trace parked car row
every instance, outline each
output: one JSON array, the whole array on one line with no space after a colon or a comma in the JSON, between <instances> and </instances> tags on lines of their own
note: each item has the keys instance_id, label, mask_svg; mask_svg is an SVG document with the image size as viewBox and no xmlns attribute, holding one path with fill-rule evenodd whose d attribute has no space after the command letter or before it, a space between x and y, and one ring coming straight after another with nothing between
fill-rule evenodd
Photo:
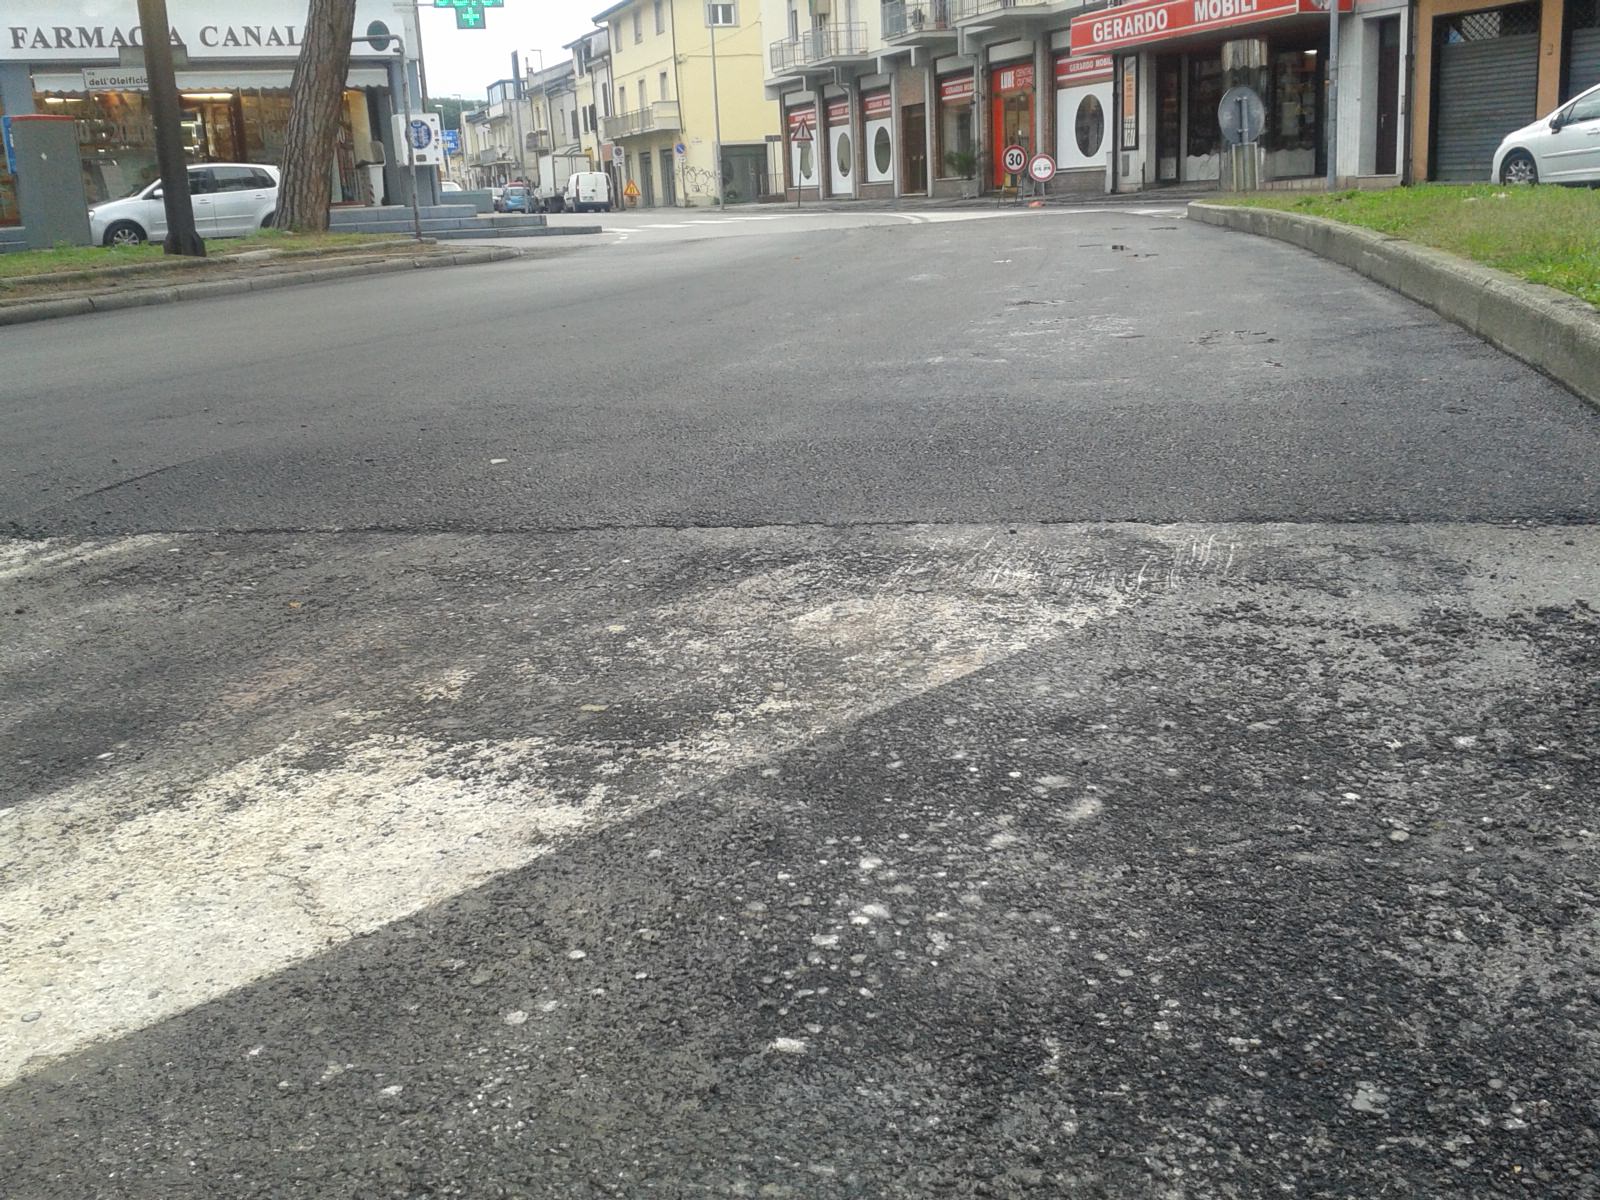
<instances>
[{"instance_id":1,"label":"parked car row","mask_svg":"<svg viewBox=\"0 0 1600 1200\"><path fill-rule=\"evenodd\" d=\"M267 164L211 163L190 166L187 171L197 231L203 238L244 236L271 225L278 204L279 168ZM96 205L89 210L91 234L95 242L106 246L129 245L164 239L167 232L163 185L158 180L145 184L126 197ZM565 194L554 198L555 211L611 211L610 179L602 172L574 172L567 180ZM538 206L531 188L517 183L493 190L495 212L531 212ZM458 183L445 180L440 190L446 194L463 191Z\"/></svg>"},{"instance_id":2,"label":"parked car row","mask_svg":"<svg viewBox=\"0 0 1600 1200\"><path fill-rule=\"evenodd\" d=\"M564 190L542 201L535 190L519 182L492 189L494 211L502 213L543 211L548 212L611 211L613 204L609 177L602 172L574 172L567 177Z\"/></svg>"}]
</instances>

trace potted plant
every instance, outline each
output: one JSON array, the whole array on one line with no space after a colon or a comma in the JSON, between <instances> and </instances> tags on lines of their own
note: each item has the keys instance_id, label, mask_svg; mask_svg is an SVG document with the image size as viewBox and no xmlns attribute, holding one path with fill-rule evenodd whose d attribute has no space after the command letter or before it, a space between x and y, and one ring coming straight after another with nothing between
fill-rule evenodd
<instances>
[{"instance_id":1,"label":"potted plant","mask_svg":"<svg viewBox=\"0 0 1600 1200\"><path fill-rule=\"evenodd\" d=\"M970 151L948 151L945 156L945 162L952 172L965 181L963 192L963 198L973 198L978 194L974 180L979 163L978 156Z\"/></svg>"}]
</instances>

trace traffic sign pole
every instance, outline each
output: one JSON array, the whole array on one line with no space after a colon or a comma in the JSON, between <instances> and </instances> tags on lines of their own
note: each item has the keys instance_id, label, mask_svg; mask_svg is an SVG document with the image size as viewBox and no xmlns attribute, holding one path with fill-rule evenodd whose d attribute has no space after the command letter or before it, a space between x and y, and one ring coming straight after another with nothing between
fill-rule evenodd
<instances>
[{"instance_id":1,"label":"traffic sign pole","mask_svg":"<svg viewBox=\"0 0 1600 1200\"><path fill-rule=\"evenodd\" d=\"M790 135L790 145L804 145L811 144L813 140L809 127L803 120ZM796 167L796 203L797 209L801 208L803 191L803 183Z\"/></svg>"}]
</instances>

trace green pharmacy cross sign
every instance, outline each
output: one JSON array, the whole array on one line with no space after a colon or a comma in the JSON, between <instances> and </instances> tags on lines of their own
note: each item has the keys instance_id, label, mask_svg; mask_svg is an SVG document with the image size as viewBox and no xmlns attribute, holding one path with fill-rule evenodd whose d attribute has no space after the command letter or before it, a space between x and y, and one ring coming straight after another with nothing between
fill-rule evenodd
<instances>
[{"instance_id":1,"label":"green pharmacy cross sign","mask_svg":"<svg viewBox=\"0 0 1600 1200\"><path fill-rule=\"evenodd\" d=\"M503 7L505 0L433 0L435 9L454 9L458 29L481 29L485 27L485 9Z\"/></svg>"}]
</instances>

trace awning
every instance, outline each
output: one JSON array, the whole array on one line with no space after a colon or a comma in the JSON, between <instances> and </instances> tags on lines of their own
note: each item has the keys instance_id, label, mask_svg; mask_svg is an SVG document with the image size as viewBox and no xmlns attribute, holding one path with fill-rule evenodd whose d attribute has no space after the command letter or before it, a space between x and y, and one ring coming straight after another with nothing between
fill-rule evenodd
<instances>
[{"instance_id":1,"label":"awning","mask_svg":"<svg viewBox=\"0 0 1600 1200\"><path fill-rule=\"evenodd\" d=\"M1073 19L1070 26L1070 48L1074 55L1129 48L1204 33L1252 25L1287 17L1328 13L1329 0L1143 0ZM1339 0L1339 12L1351 12L1354 0Z\"/></svg>"}]
</instances>

